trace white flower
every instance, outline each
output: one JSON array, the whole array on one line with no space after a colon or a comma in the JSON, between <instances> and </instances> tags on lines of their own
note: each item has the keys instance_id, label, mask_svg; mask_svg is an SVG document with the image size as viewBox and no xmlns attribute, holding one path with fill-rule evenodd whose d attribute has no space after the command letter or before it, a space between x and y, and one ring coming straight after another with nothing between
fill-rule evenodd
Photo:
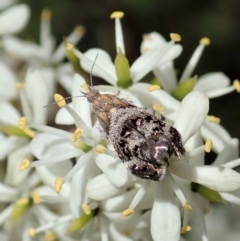
<instances>
[{"instance_id":1,"label":"white flower","mask_svg":"<svg viewBox=\"0 0 240 241\"><path fill-rule=\"evenodd\" d=\"M25 4L18 4L20 5L15 5L7 9L0 13L0 36L14 34L16 34L23 30L27 23L29 19L30 15L30 11L29 7ZM7 0L9 1L1 1L0 5L0 9L6 7L14 2L12 1Z\"/></svg>"},{"instance_id":2,"label":"white flower","mask_svg":"<svg viewBox=\"0 0 240 241\"><path fill-rule=\"evenodd\" d=\"M233 84L234 85L230 86L230 80L227 76L220 72L215 72L213 73L206 74L198 78L197 82L193 89L194 90L202 91L206 94L208 98L212 98L220 96L231 92L235 90L240 93L240 88L239 81L235 80ZM153 71L155 75L159 80L164 90L171 94L176 89L177 85L177 80L174 68L173 61L169 61L163 65L158 65ZM188 63L180 78L179 84L191 77L200 58L203 52L204 48L210 44L210 40L207 38L202 38L199 43L199 45L196 49ZM144 54L152 49L157 47L166 44L166 40L159 34L153 31L152 33L144 35L143 40L141 46L141 52Z\"/></svg>"},{"instance_id":3,"label":"white flower","mask_svg":"<svg viewBox=\"0 0 240 241\"><path fill-rule=\"evenodd\" d=\"M9 54L17 59L23 60L27 62L27 67L37 68L41 73L46 81L49 91L50 97L54 92L55 86L57 80L64 87L69 91L71 85L68 83L72 80L73 71L72 66L68 63L62 63L65 57L65 45L63 41L55 50L55 42L54 38L51 33L50 21L51 15L51 10L45 9L42 14L41 20L40 33L40 45L30 42L22 40L16 37L11 36L7 36L2 39L3 49ZM84 33L84 27L79 26L65 39L74 44L78 42L81 38Z\"/></svg>"}]
</instances>

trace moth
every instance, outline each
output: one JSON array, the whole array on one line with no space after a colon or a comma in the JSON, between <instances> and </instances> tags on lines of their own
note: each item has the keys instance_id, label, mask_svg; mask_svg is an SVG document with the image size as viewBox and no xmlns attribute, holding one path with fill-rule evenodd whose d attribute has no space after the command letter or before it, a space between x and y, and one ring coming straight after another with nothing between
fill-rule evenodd
<instances>
[{"instance_id":1,"label":"moth","mask_svg":"<svg viewBox=\"0 0 240 241\"><path fill-rule=\"evenodd\" d=\"M113 146L119 157L132 174L143 179L150 179L156 181L163 179L167 172L167 168L169 164L169 159L174 155L180 159L185 153L180 133L173 127L155 116L147 112L145 108L138 107L129 102L124 99L120 98L116 95L106 94L102 94L91 85L88 88L88 92L83 94L92 105L94 112L101 128L110 142Z\"/></svg>"}]
</instances>

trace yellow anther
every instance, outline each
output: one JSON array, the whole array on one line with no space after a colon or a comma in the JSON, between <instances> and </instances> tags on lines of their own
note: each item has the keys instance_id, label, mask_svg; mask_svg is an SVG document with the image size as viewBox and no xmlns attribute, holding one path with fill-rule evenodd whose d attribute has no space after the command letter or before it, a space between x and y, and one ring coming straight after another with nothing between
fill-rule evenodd
<instances>
[{"instance_id":1,"label":"yellow anther","mask_svg":"<svg viewBox=\"0 0 240 241\"><path fill-rule=\"evenodd\" d=\"M39 192L35 190L34 192L33 190L32 197L34 204L39 204L41 200Z\"/></svg>"},{"instance_id":2,"label":"yellow anther","mask_svg":"<svg viewBox=\"0 0 240 241\"><path fill-rule=\"evenodd\" d=\"M51 10L49 8L45 8L42 13L41 16L41 18L45 20L49 20L51 17Z\"/></svg>"},{"instance_id":3,"label":"yellow anther","mask_svg":"<svg viewBox=\"0 0 240 241\"><path fill-rule=\"evenodd\" d=\"M74 49L74 45L71 43L66 41L65 46L66 50L71 51Z\"/></svg>"},{"instance_id":4,"label":"yellow anther","mask_svg":"<svg viewBox=\"0 0 240 241\"><path fill-rule=\"evenodd\" d=\"M221 121L221 119L215 116L211 115L209 115L208 117L207 115L207 120L210 122L219 124Z\"/></svg>"},{"instance_id":5,"label":"yellow anther","mask_svg":"<svg viewBox=\"0 0 240 241\"><path fill-rule=\"evenodd\" d=\"M199 43L206 46L210 45L211 42L209 38L205 37L201 39Z\"/></svg>"},{"instance_id":6,"label":"yellow anther","mask_svg":"<svg viewBox=\"0 0 240 241\"><path fill-rule=\"evenodd\" d=\"M27 118L25 117L21 117L18 123L18 127L21 129L24 129L26 127L27 123Z\"/></svg>"},{"instance_id":7,"label":"yellow anther","mask_svg":"<svg viewBox=\"0 0 240 241\"><path fill-rule=\"evenodd\" d=\"M72 137L72 142L74 142L78 140L80 138L83 131L81 128L77 128L74 133Z\"/></svg>"},{"instance_id":8,"label":"yellow anther","mask_svg":"<svg viewBox=\"0 0 240 241\"><path fill-rule=\"evenodd\" d=\"M30 161L27 159L25 159L21 162L20 167L21 172L22 171L28 169L30 165Z\"/></svg>"},{"instance_id":9,"label":"yellow anther","mask_svg":"<svg viewBox=\"0 0 240 241\"><path fill-rule=\"evenodd\" d=\"M35 137L36 134L35 131L32 130L28 128L24 128L26 129L23 129L24 133L31 138Z\"/></svg>"},{"instance_id":10,"label":"yellow anther","mask_svg":"<svg viewBox=\"0 0 240 241\"><path fill-rule=\"evenodd\" d=\"M24 87L24 83L20 82L17 82L15 85L16 88L18 89L22 89Z\"/></svg>"},{"instance_id":11,"label":"yellow anther","mask_svg":"<svg viewBox=\"0 0 240 241\"><path fill-rule=\"evenodd\" d=\"M175 41L176 42L182 41L181 40L181 36L179 34L175 33L170 33L170 36L171 40Z\"/></svg>"},{"instance_id":12,"label":"yellow anther","mask_svg":"<svg viewBox=\"0 0 240 241\"><path fill-rule=\"evenodd\" d=\"M45 241L54 241L58 240L58 238L56 234L52 231L48 231L45 236Z\"/></svg>"},{"instance_id":13,"label":"yellow anther","mask_svg":"<svg viewBox=\"0 0 240 241\"><path fill-rule=\"evenodd\" d=\"M88 85L85 83L84 83L79 87L83 88L87 93L89 90L89 85Z\"/></svg>"},{"instance_id":14,"label":"yellow anther","mask_svg":"<svg viewBox=\"0 0 240 241\"><path fill-rule=\"evenodd\" d=\"M122 212L123 217L124 216L129 216L133 214L134 213L134 209L130 208L127 209Z\"/></svg>"},{"instance_id":15,"label":"yellow anther","mask_svg":"<svg viewBox=\"0 0 240 241\"><path fill-rule=\"evenodd\" d=\"M31 237L35 237L37 233L35 228L30 228L28 231L29 236Z\"/></svg>"},{"instance_id":16,"label":"yellow anther","mask_svg":"<svg viewBox=\"0 0 240 241\"><path fill-rule=\"evenodd\" d=\"M82 208L84 212L86 215L90 215L91 213L91 211L89 205L85 203L83 203L82 206Z\"/></svg>"},{"instance_id":17,"label":"yellow anther","mask_svg":"<svg viewBox=\"0 0 240 241\"><path fill-rule=\"evenodd\" d=\"M185 210L190 212L191 210L192 212L192 208L191 205L187 202L183 203L182 205Z\"/></svg>"},{"instance_id":18,"label":"yellow anther","mask_svg":"<svg viewBox=\"0 0 240 241\"><path fill-rule=\"evenodd\" d=\"M190 231L191 231L192 228L189 226L183 226L181 229L181 234L184 234Z\"/></svg>"},{"instance_id":19,"label":"yellow anther","mask_svg":"<svg viewBox=\"0 0 240 241\"><path fill-rule=\"evenodd\" d=\"M57 104L60 108L64 107L66 104L66 102L62 96L58 94L54 94L54 98Z\"/></svg>"},{"instance_id":20,"label":"yellow anther","mask_svg":"<svg viewBox=\"0 0 240 241\"><path fill-rule=\"evenodd\" d=\"M84 26L83 25L79 25L75 27L74 31L80 33L80 34L84 34L86 30Z\"/></svg>"},{"instance_id":21,"label":"yellow anther","mask_svg":"<svg viewBox=\"0 0 240 241\"><path fill-rule=\"evenodd\" d=\"M57 193L60 193L61 190L63 185L63 181L62 178L58 177L55 179L54 186L54 188Z\"/></svg>"},{"instance_id":22,"label":"yellow anther","mask_svg":"<svg viewBox=\"0 0 240 241\"><path fill-rule=\"evenodd\" d=\"M205 152L209 153L211 151L212 147L212 140L210 139L208 139L205 144Z\"/></svg>"},{"instance_id":23,"label":"yellow anther","mask_svg":"<svg viewBox=\"0 0 240 241\"><path fill-rule=\"evenodd\" d=\"M156 112L160 113L164 112L165 109L158 104L154 103L156 104L153 104L153 108Z\"/></svg>"},{"instance_id":24,"label":"yellow anther","mask_svg":"<svg viewBox=\"0 0 240 241\"><path fill-rule=\"evenodd\" d=\"M104 147L100 146L99 146L95 148L95 151L100 154L104 154L106 149Z\"/></svg>"},{"instance_id":25,"label":"yellow anther","mask_svg":"<svg viewBox=\"0 0 240 241\"><path fill-rule=\"evenodd\" d=\"M124 13L120 11L116 11L114 12L110 15L110 19L112 19L119 18L119 19L123 18L124 14Z\"/></svg>"},{"instance_id":26,"label":"yellow anther","mask_svg":"<svg viewBox=\"0 0 240 241\"><path fill-rule=\"evenodd\" d=\"M22 198L16 201L16 205L20 206L27 205L29 202L30 201L29 198Z\"/></svg>"},{"instance_id":27,"label":"yellow anther","mask_svg":"<svg viewBox=\"0 0 240 241\"><path fill-rule=\"evenodd\" d=\"M233 83L233 85L238 93L240 93L240 84L239 80L234 80Z\"/></svg>"},{"instance_id":28,"label":"yellow anther","mask_svg":"<svg viewBox=\"0 0 240 241\"><path fill-rule=\"evenodd\" d=\"M162 88L158 85L152 85L150 86L149 86L148 90L149 92L153 92L153 91L161 89Z\"/></svg>"}]
</instances>

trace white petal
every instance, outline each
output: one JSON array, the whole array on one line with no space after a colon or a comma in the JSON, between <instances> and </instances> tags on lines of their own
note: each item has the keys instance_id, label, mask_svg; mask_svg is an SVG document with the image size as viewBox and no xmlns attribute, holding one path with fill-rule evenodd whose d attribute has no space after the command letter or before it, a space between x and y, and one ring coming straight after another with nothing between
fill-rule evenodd
<instances>
[{"instance_id":1,"label":"white petal","mask_svg":"<svg viewBox=\"0 0 240 241\"><path fill-rule=\"evenodd\" d=\"M116 187L120 187L126 184L128 180L128 175L126 167L123 164L119 158L115 158L111 156L104 154L100 154L96 157L95 161L98 166L103 172L112 184L116 186Z\"/></svg>"},{"instance_id":2,"label":"white petal","mask_svg":"<svg viewBox=\"0 0 240 241\"><path fill-rule=\"evenodd\" d=\"M9 155L7 166L7 173L5 178L5 182L8 184L13 186L17 186L21 184L27 176L31 169L29 169L22 171L20 169L20 165L23 159L29 159L30 161L34 158L33 157L30 151L30 147L29 144L18 149Z\"/></svg>"},{"instance_id":3,"label":"white petal","mask_svg":"<svg viewBox=\"0 0 240 241\"><path fill-rule=\"evenodd\" d=\"M30 11L29 7L25 4L21 4L11 7L3 12L0 16L0 35L7 34L14 34L20 32L26 25L29 19L30 15Z\"/></svg>"},{"instance_id":4,"label":"white petal","mask_svg":"<svg viewBox=\"0 0 240 241\"><path fill-rule=\"evenodd\" d=\"M15 37L9 36L2 38L2 40L3 48L9 53L14 56L24 60L32 60L33 62L41 60L43 58L41 50L37 45L32 43L32 42L23 41L20 39Z\"/></svg>"},{"instance_id":5,"label":"white petal","mask_svg":"<svg viewBox=\"0 0 240 241\"><path fill-rule=\"evenodd\" d=\"M131 86L129 90L135 94L140 100L142 102L143 106L147 107L152 108L153 104L157 103L165 109L164 113L163 114L166 118L172 121L174 121L176 117L176 113L179 107L179 101L178 101L171 96L165 91L161 90L157 90L149 93L148 89L150 85L149 84L141 83L137 83L132 86Z\"/></svg>"},{"instance_id":6,"label":"white petal","mask_svg":"<svg viewBox=\"0 0 240 241\"><path fill-rule=\"evenodd\" d=\"M0 122L1 124L17 126L20 118L20 115L18 111L10 102L4 101L0 101L0 111L1 109Z\"/></svg>"},{"instance_id":7,"label":"white petal","mask_svg":"<svg viewBox=\"0 0 240 241\"><path fill-rule=\"evenodd\" d=\"M10 205L6 208L3 210L1 210L0 217L0 225L3 226L1 225L5 222L12 212L12 211L14 208L14 204L12 204Z\"/></svg>"},{"instance_id":8,"label":"white petal","mask_svg":"<svg viewBox=\"0 0 240 241\"><path fill-rule=\"evenodd\" d=\"M173 42L169 42L169 43L164 44L156 47L148 51L139 57L132 65L130 69L130 73L133 81L136 82L138 81L148 73L155 68L160 61L168 51L169 51L173 44Z\"/></svg>"},{"instance_id":9,"label":"white petal","mask_svg":"<svg viewBox=\"0 0 240 241\"><path fill-rule=\"evenodd\" d=\"M25 87L27 95L32 107L33 117L32 123L33 122L37 124L45 124L47 120L47 108L42 107L49 103L48 95L49 97L49 95L47 86L42 76L38 70L29 69L27 73L26 79L26 83Z\"/></svg>"},{"instance_id":10,"label":"white petal","mask_svg":"<svg viewBox=\"0 0 240 241\"><path fill-rule=\"evenodd\" d=\"M229 142L231 140L231 136L229 134L221 125L214 123L212 123L205 121L204 125L202 126L201 131L202 135L205 140L210 139L212 140L213 145L212 147L213 151L217 152L218 153L222 151L225 146L225 144Z\"/></svg>"},{"instance_id":11,"label":"white petal","mask_svg":"<svg viewBox=\"0 0 240 241\"><path fill-rule=\"evenodd\" d=\"M114 65L108 53L103 50L99 49L91 49L89 50L83 54L80 51L74 50L74 52L80 60L80 63L83 69L89 73L92 71L93 75L102 78L108 82L113 85L116 85L117 78ZM95 58L97 60L96 61L93 67L93 65Z\"/></svg>"},{"instance_id":12,"label":"white petal","mask_svg":"<svg viewBox=\"0 0 240 241\"><path fill-rule=\"evenodd\" d=\"M118 240L125 241L133 241L133 240L122 233L119 232L113 223L110 223L109 228L109 232L111 236L113 239L113 241L120 241Z\"/></svg>"},{"instance_id":13,"label":"white petal","mask_svg":"<svg viewBox=\"0 0 240 241\"><path fill-rule=\"evenodd\" d=\"M4 184L0 182L0 201L3 202L14 202L18 196L19 194L17 190L17 189L11 187Z\"/></svg>"},{"instance_id":14,"label":"white petal","mask_svg":"<svg viewBox=\"0 0 240 241\"><path fill-rule=\"evenodd\" d=\"M64 139L58 136L56 136L44 133L42 133L36 135L31 142L31 150L35 157L37 157L39 159L43 158L47 158L59 154L60 151L64 153L70 152L71 151L75 149L71 144L69 140Z\"/></svg>"},{"instance_id":15,"label":"white petal","mask_svg":"<svg viewBox=\"0 0 240 241\"><path fill-rule=\"evenodd\" d=\"M143 40L141 44L140 48L142 55L145 51L146 53L146 50L151 49L167 42L163 36L156 32L153 32L143 35Z\"/></svg>"},{"instance_id":16,"label":"white petal","mask_svg":"<svg viewBox=\"0 0 240 241\"><path fill-rule=\"evenodd\" d=\"M0 10L1 10L8 7L9 6L16 2L16 0L3 0L5 1L1 1L0 4Z\"/></svg>"},{"instance_id":17,"label":"white petal","mask_svg":"<svg viewBox=\"0 0 240 241\"><path fill-rule=\"evenodd\" d=\"M80 76L81 75L75 74L73 80L72 92L72 96L83 96L78 98L73 98L72 102L73 104L73 108L83 120L88 127L91 128L92 128L91 112L91 108L89 102L88 102L86 97L81 93L81 91L84 92L84 89L82 88L81 87L82 84L87 82Z\"/></svg>"},{"instance_id":18,"label":"white petal","mask_svg":"<svg viewBox=\"0 0 240 241\"><path fill-rule=\"evenodd\" d=\"M176 205L173 192L167 183L164 179L160 182L156 182L156 187L155 198L152 210L151 221L151 233L154 241L158 241L162 240L169 241L175 241L179 240L180 236L180 228L181 222L180 211L177 205Z\"/></svg>"},{"instance_id":19,"label":"white petal","mask_svg":"<svg viewBox=\"0 0 240 241\"><path fill-rule=\"evenodd\" d=\"M205 94L201 92L193 91L188 94L183 100L180 105L174 126L180 133L182 136L183 143L184 143L200 129L203 123L204 122L209 109L209 101Z\"/></svg>"},{"instance_id":20,"label":"white petal","mask_svg":"<svg viewBox=\"0 0 240 241\"><path fill-rule=\"evenodd\" d=\"M234 138L229 141L224 148L219 154L218 156L212 165L217 166L219 166L226 163L227 162L231 161L238 158L239 154L239 140L236 138Z\"/></svg>"},{"instance_id":21,"label":"white petal","mask_svg":"<svg viewBox=\"0 0 240 241\"><path fill-rule=\"evenodd\" d=\"M218 89L226 87L230 85L230 79L224 74L220 72L212 72L214 73L209 73L201 76L197 81L196 85L194 86L194 90L202 91L206 91Z\"/></svg>"},{"instance_id":22,"label":"white petal","mask_svg":"<svg viewBox=\"0 0 240 241\"><path fill-rule=\"evenodd\" d=\"M88 183L86 187L86 192L89 198L99 201L107 199L118 194L122 193L125 189L133 184L133 180L129 178L129 180L126 185L125 185L120 188L115 187L108 179L104 174L102 174L94 178L89 182Z\"/></svg>"},{"instance_id":23,"label":"white petal","mask_svg":"<svg viewBox=\"0 0 240 241\"><path fill-rule=\"evenodd\" d=\"M182 178L189 180L189 181L198 183L208 187L216 191L225 192L230 192L236 190L240 188L240 174L233 170L229 168L220 167L206 166L192 166L183 162L174 162L176 163L171 163L170 167L169 167L172 173Z\"/></svg>"},{"instance_id":24,"label":"white petal","mask_svg":"<svg viewBox=\"0 0 240 241\"><path fill-rule=\"evenodd\" d=\"M55 123L58 124L67 125L71 125L75 124L75 120L74 119L65 108L60 108L57 113L55 119ZM73 108L73 104L71 103L67 104L72 108Z\"/></svg>"},{"instance_id":25,"label":"white petal","mask_svg":"<svg viewBox=\"0 0 240 241\"><path fill-rule=\"evenodd\" d=\"M8 66L6 65L1 61L0 62L0 74L1 72L0 80L0 84L1 88L0 89L0 98L6 100L12 99L16 98L17 94L17 93L15 85L17 80L14 74Z\"/></svg>"}]
</instances>

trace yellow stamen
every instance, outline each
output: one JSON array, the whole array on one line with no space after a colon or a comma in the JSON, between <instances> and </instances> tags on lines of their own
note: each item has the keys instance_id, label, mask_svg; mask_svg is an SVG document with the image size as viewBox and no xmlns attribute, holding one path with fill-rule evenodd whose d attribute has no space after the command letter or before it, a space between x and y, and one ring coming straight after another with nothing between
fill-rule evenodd
<instances>
[{"instance_id":1,"label":"yellow stamen","mask_svg":"<svg viewBox=\"0 0 240 241\"><path fill-rule=\"evenodd\" d=\"M21 172L22 171L28 169L30 165L30 161L27 159L25 159L21 162L20 167Z\"/></svg>"},{"instance_id":2,"label":"yellow stamen","mask_svg":"<svg viewBox=\"0 0 240 241\"><path fill-rule=\"evenodd\" d=\"M149 48L145 47L142 49L143 54L144 53L145 53L149 51Z\"/></svg>"},{"instance_id":3,"label":"yellow stamen","mask_svg":"<svg viewBox=\"0 0 240 241\"><path fill-rule=\"evenodd\" d=\"M26 127L27 123L27 118L25 117L21 117L18 123L18 127L21 129L24 129Z\"/></svg>"},{"instance_id":4,"label":"yellow stamen","mask_svg":"<svg viewBox=\"0 0 240 241\"><path fill-rule=\"evenodd\" d=\"M84 34L86 30L84 26L83 25L79 25L75 27L74 31L80 33L80 34Z\"/></svg>"},{"instance_id":5,"label":"yellow stamen","mask_svg":"<svg viewBox=\"0 0 240 241\"><path fill-rule=\"evenodd\" d=\"M35 190L34 192L33 190L32 197L34 204L39 204L41 201L40 195L38 191Z\"/></svg>"},{"instance_id":6,"label":"yellow stamen","mask_svg":"<svg viewBox=\"0 0 240 241\"><path fill-rule=\"evenodd\" d=\"M119 18L119 19L123 18L124 14L124 13L120 11L116 11L114 12L110 15L110 19L112 19Z\"/></svg>"},{"instance_id":7,"label":"yellow stamen","mask_svg":"<svg viewBox=\"0 0 240 241\"><path fill-rule=\"evenodd\" d=\"M16 201L16 205L22 206L23 205L27 205L29 202L30 201L29 198L22 198Z\"/></svg>"},{"instance_id":8,"label":"yellow stamen","mask_svg":"<svg viewBox=\"0 0 240 241\"><path fill-rule=\"evenodd\" d=\"M153 91L161 89L162 88L158 85L152 85L150 86L149 86L148 90L149 92L153 92Z\"/></svg>"},{"instance_id":9,"label":"yellow stamen","mask_svg":"<svg viewBox=\"0 0 240 241\"><path fill-rule=\"evenodd\" d=\"M210 139L208 139L205 144L205 152L209 153L211 151L212 147L212 140Z\"/></svg>"},{"instance_id":10,"label":"yellow stamen","mask_svg":"<svg viewBox=\"0 0 240 241\"><path fill-rule=\"evenodd\" d=\"M61 190L63 185L63 181L62 178L58 177L55 179L54 186L54 188L57 193L60 193Z\"/></svg>"},{"instance_id":11,"label":"yellow stamen","mask_svg":"<svg viewBox=\"0 0 240 241\"><path fill-rule=\"evenodd\" d=\"M129 216L133 214L134 213L134 209L130 208L127 209L122 212L123 217L124 216Z\"/></svg>"},{"instance_id":12,"label":"yellow stamen","mask_svg":"<svg viewBox=\"0 0 240 241\"><path fill-rule=\"evenodd\" d=\"M201 39L199 43L206 46L210 45L211 42L209 38L205 37Z\"/></svg>"},{"instance_id":13,"label":"yellow stamen","mask_svg":"<svg viewBox=\"0 0 240 241\"><path fill-rule=\"evenodd\" d=\"M74 45L71 43L66 41L65 46L66 50L71 51L74 49Z\"/></svg>"},{"instance_id":14,"label":"yellow stamen","mask_svg":"<svg viewBox=\"0 0 240 241\"><path fill-rule=\"evenodd\" d=\"M82 206L82 208L84 212L86 215L90 215L91 213L91 211L89 205L85 203L83 203Z\"/></svg>"},{"instance_id":15,"label":"yellow stamen","mask_svg":"<svg viewBox=\"0 0 240 241\"><path fill-rule=\"evenodd\" d=\"M240 93L240 84L239 80L234 80L233 83L233 85L238 93Z\"/></svg>"},{"instance_id":16,"label":"yellow stamen","mask_svg":"<svg viewBox=\"0 0 240 241\"><path fill-rule=\"evenodd\" d=\"M95 151L100 154L104 154L106 149L104 147L100 146L99 146L95 148Z\"/></svg>"},{"instance_id":17,"label":"yellow stamen","mask_svg":"<svg viewBox=\"0 0 240 241\"><path fill-rule=\"evenodd\" d=\"M207 115L207 120L210 122L218 124L221 122L221 119L215 116L211 115L209 115L208 117Z\"/></svg>"},{"instance_id":18,"label":"yellow stamen","mask_svg":"<svg viewBox=\"0 0 240 241\"><path fill-rule=\"evenodd\" d=\"M190 212L191 210L192 212L192 208L191 205L187 202L183 203L182 205L185 210Z\"/></svg>"},{"instance_id":19,"label":"yellow stamen","mask_svg":"<svg viewBox=\"0 0 240 241\"><path fill-rule=\"evenodd\" d=\"M30 228L28 232L30 237L35 237L37 233L35 228Z\"/></svg>"},{"instance_id":20,"label":"yellow stamen","mask_svg":"<svg viewBox=\"0 0 240 241\"><path fill-rule=\"evenodd\" d=\"M42 13L41 16L41 18L45 20L49 20L51 17L51 10L49 8L45 8Z\"/></svg>"},{"instance_id":21,"label":"yellow stamen","mask_svg":"<svg viewBox=\"0 0 240 241\"><path fill-rule=\"evenodd\" d=\"M175 33L170 33L170 36L171 40L175 41L176 42L182 41L181 40L181 36L179 34Z\"/></svg>"},{"instance_id":22,"label":"yellow stamen","mask_svg":"<svg viewBox=\"0 0 240 241\"><path fill-rule=\"evenodd\" d=\"M88 85L85 83L84 82L81 86L81 88L83 88L87 93L89 90L89 85Z\"/></svg>"},{"instance_id":23,"label":"yellow stamen","mask_svg":"<svg viewBox=\"0 0 240 241\"><path fill-rule=\"evenodd\" d=\"M24 133L31 138L35 137L36 133L32 130L28 128L24 128L26 129L23 129Z\"/></svg>"},{"instance_id":24,"label":"yellow stamen","mask_svg":"<svg viewBox=\"0 0 240 241\"><path fill-rule=\"evenodd\" d=\"M66 102L62 96L58 94L54 94L54 98L57 104L60 108L64 107L66 104Z\"/></svg>"},{"instance_id":25,"label":"yellow stamen","mask_svg":"<svg viewBox=\"0 0 240 241\"><path fill-rule=\"evenodd\" d=\"M56 234L52 231L48 231L45 236L45 241L54 241L58 240L58 238Z\"/></svg>"},{"instance_id":26,"label":"yellow stamen","mask_svg":"<svg viewBox=\"0 0 240 241\"><path fill-rule=\"evenodd\" d=\"M158 104L154 103L156 104L153 104L153 108L156 112L160 113L164 112L165 109Z\"/></svg>"},{"instance_id":27,"label":"yellow stamen","mask_svg":"<svg viewBox=\"0 0 240 241\"><path fill-rule=\"evenodd\" d=\"M15 85L16 88L18 89L22 89L24 87L24 83L20 82L17 82Z\"/></svg>"},{"instance_id":28,"label":"yellow stamen","mask_svg":"<svg viewBox=\"0 0 240 241\"><path fill-rule=\"evenodd\" d=\"M72 142L74 142L78 140L80 138L83 131L81 128L77 128L74 133L72 137Z\"/></svg>"},{"instance_id":29,"label":"yellow stamen","mask_svg":"<svg viewBox=\"0 0 240 241\"><path fill-rule=\"evenodd\" d=\"M183 226L181 229L181 234L184 234L192 230L193 229L189 226Z\"/></svg>"}]
</instances>

